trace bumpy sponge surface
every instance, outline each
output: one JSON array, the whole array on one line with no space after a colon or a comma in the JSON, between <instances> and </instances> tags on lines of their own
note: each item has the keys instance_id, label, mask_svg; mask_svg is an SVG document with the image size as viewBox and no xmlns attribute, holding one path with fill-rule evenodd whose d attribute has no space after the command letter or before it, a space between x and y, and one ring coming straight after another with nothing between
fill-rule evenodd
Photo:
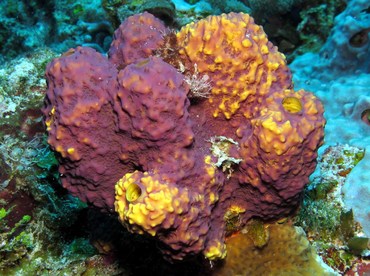
<instances>
[{"instance_id":1,"label":"bumpy sponge surface","mask_svg":"<svg viewBox=\"0 0 370 276\"><path fill-rule=\"evenodd\" d=\"M322 143L324 123L322 105L314 95L302 90L295 92L284 56L269 42L262 28L254 23L249 15L238 13L210 17L183 27L177 34L166 31L162 22L146 12L126 19L116 33L108 58L89 48L79 47L68 52L48 65L46 75L48 86L43 110L51 147L59 154L61 182L72 194L97 207L109 212L116 211L122 224L131 232L156 237L166 258L179 260L200 253L210 260L224 258L227 251L224 238L244 227L251 218L266 220L278 219L293 214L300 201L300 195L316 165L317 149Z\"/></svg>"},{"instance_id":2,"label":"bumpy sponge surface","mask_svg":"<svg viewBox=\"0 0 370 276\"><path fill-rule=\"evenodd\" d=\"M254 115L258 110L258 105L265 96L276 89L287 88L291 85L291 75L287 67L284 55L278 52L276 48L269 41L261 26L255 24L253 19L247 14L237 13L231 13L218 16L211 16L198 22L190 24L181 29L177 36L180 48L179 53L186 67L190 69L195 65L200 73L209 75L212 83L212 96L208 99L214 107L213 116L218 117L221 113L228 119L239 110L248 118ZM249 103L242 105L243 101Z\"/></svg>"}]
</instances>

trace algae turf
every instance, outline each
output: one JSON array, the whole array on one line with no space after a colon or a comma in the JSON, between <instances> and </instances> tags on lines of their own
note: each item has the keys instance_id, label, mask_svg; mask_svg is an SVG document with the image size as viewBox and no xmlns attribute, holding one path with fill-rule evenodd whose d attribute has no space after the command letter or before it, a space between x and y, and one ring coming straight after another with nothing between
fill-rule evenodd
<instances>
[{"instance_id":1,"label":"algae turf","mask_svg":"<svg viewBox=\"0 0 370 276\"><path fill-rule=\"evenodd\" d=\"M364 149L352 146L344 145L328 146L320 158L318 163L318 167L320 174L316 175L305 189L302 204L298 213L295 219L295 224L303 228L319 254L327 264L338 271L345 271L349 269L357 262L361 259L361 254L367 247L367 238L360 238L363 234L360 226L354 219L353 211L347 209L343 201L343 196L342 189L348 175L351 171L361 160L364 156Z\"/></svg>"}]
</instances>

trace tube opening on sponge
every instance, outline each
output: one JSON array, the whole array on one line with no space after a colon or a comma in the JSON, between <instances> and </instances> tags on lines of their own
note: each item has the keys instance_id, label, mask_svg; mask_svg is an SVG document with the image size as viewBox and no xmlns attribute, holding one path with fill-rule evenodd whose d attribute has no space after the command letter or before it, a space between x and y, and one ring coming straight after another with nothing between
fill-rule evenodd
<instances>
[{"instance_id":1,"label":"tube opening on sponge","mask_svg":"<svg viewBox=\"0 0 370 276\"><path fill-rule=\"evenodd\" d=\"M141 196L142 192L141 187L135 183L130 183L126 190L126 200L131 203L135 201Z\"/></svg>"},{"instance_id":2,"label":"tube opening on sponge","mask_svg":"<svg viewBox=\"0 0 370 276\"><path fill-rule=\"evenodd\" d=\"M364 110L361 114L361 119L365 124L370 125L370 109L368 109Z\"/></svg>"},{"instance_id":3,"label":"tube opening on sponge","mask_svg":"<svg viewBox=\"0 0 370 276\"><path fill-rule=\"evenodd\" d=\"M302 109L302 105L301 101L297 97L289 96L287 97L285 97L282 101L283 108L288 112L291 113L297 113L301 111Z\"/></svg>"},{"instance_id":4,"label":"tube opening on sponge","mask_svg":"<svg viewBox=\"0 0 370 276\"><path fill-rule=\"evenodd\" d=\"M358 48L362 48L363 47L369 42L369 38L368 35L370 32L370 28L368 28L360 31L355 34L350 38L349 43L352 47Z\"/></svg>"}]
</instances>

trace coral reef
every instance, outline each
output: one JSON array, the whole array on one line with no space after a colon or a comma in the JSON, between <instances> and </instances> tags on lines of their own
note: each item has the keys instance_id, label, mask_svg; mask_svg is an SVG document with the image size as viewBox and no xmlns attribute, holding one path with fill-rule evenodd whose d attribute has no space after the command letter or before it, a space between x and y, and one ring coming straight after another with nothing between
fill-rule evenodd
<instances>
[{"instance_id":1,"label":"coral reef","mask_svg":"<svg viewBox=\"0 0 370 276\"><path fill-rule=\"evenodd\" d=\"M299 212L295 219L295 223L304 229L312 243L326 263L338 272L350 271L357 264L367 257L366 247L367 241L360 225L354 219L353 212L343 198L344 184L348 181L347 178L363 158L365 153L363 149L347 145L338 145L328 147L319 159L318 166L319 171L314 174L311 183L305 188L304 199ZM354 241L358 241L357 245Z\"/></svg>"},{"instance_id":2,"label":"coral reef","mask_svg":"<svg viewBox=\"0 0 370 276\"><path fill-rule=\"evenodd\" d=\"M279 50L287 56L288 63L292 61L296 56L308 52L318 52L325 42L334 23L334 17L344 10L346 4L346 0L322 0L304 1L300 0L266 1L246 1L245 2L251 9L251 15L255 17L257 23L262 25L270 40L274 45L278 46Z\"/></svg>"},{"instance_id":3,"label":"coral reef","mask_svg":"<svg viewBox=\"0 0 370 276\"><path fill-rule=\"evenodd\" d=\"M370 210L368 202L370 176L367 164L370 140L370 133L368 111L370 107L370 94L368 88L370 84L370 46L369 33L370 27L369 2L364 0L351 0L346 9L335 20L335 25L329 38L319 53L310 53L297 58L292 65L296 85L302 88L316 91L316 95L323 101L328 122L325 129L325 139L328 146L340 143L365 149L365 157L349 175L343 189L345 196L344 200L349 208L353 208L355 219L363 223L365 235L370 236L370 227L367 222Z\"/></svg>"},{"instance_id":4,"label":"coral reef","mask_svg":"<svg viewBox=\"0 0 370 276\"><path fill-rule=\"evenodd\" d=\"M252 3L252 15L256 17L257 23L262 25L269 38L274 45L278 46L279 50L287 56L288 63L292 62L296 56L308 52L318 52L324 44L326 39L329 35L330 31L334 24L334 17L344 10L346 4L344 0L315 0L313 1L250 1ZM264 2L272 2L268 4L264 4Z\"/></svg>"},{"instance_id":5,"label":"coral reef","mask_svg":"<svg viewBox=\"0 0 370 276\"><path fill-rule=\"evenodd\" d=\"M324 81L328 81L343 76L350 75L355 69L357 73L367 73L370 71L369 64L369 55L370 51L368 34L370 30L369 5L368 1L352 0L344 11L335 18L335 25L325 44L318 54L311 53L303 56L296 60L294 64L300 65L315 57L318 62L301 70L301 73L311 77L316 76L315 78ZM320 70L321 73L316 75L315 73Z\"/></svg>"},{"instance_id":6,"label":"coral reef","mask_svg":"<svg viewBox=\"0 0 370 276\"><path fill-rule=\"evenodd\" d=\"M248 258L253 253L253 260L268 260L270 264L276 264L269 257L274 246L278 249L275 256L282 257L282 251L294 251L289 260L281 258L278 267L284 272L293 260L309 270L316 266L316 262L297 261L296 257L315 257L310 247L295 246L298 235L305 244L305 238L294 230L282 230L290 234L290 239L275 238L276 229L264 220L277 219L279 215L266 216L270 209L257 211L260 202L257 198L270 192L256 191L246 182L235 185L244 157L240 155L242 139L227 132L231 125L244 121L237 119L247 104L242 101L238 110L223 122L231 107L226 103L222 110L211 103L211 99L222 107L221 97L229 97L231 93L216 97L215 80L221 82L198 60L193 64L194 56L187 57L185 40L179 41L175 32L153 17L145 16L143 24L135 24L139 16L130 18L137 29L120 26L109 54L109 64L92 50L77 57L86 64L75 71L76 75L90 67L90 59L103 60L103 69L114 75L107 85L107 90L122 88L117 102L99 93L104 113L113 108L115 130L132 140L146 140L154 129L145 132L146 137L136 137L151 125L153 116L143 117L151 100L161 104L164 95L176 102L185 98L185 107L195 139L188 148L207 154L220 184L216 203L204 207L202 195L194 186L205 181L204 174L168 180L157 175L170 174L154 162L168 162L173 151L156 152L157 141L152 142L150 151L138 142L128 158L132 171L117 173L117 208L121 208L119 216L124 228L113 211L114 185L102 187L102 197L92 197L94 192L88 191L88 197L105 205L103 188L111 189L109 214L102 213L70 195L60 184L57 159L46 143L40 109L47 84L43 77L46 63L57 54L42 46L52 47L54 51L61 52L77 45L89 46L102 53L108 50L113 30L120 22L112 17L108 21L99 1L5 1L0 2L0 38L4 42L0 47L0 216L0 275L11 275L203 275L235 271L243 274L252 269L264 273L272 267L255 266ZM318 169L305 189L301 207L294 223L302 227L323 261L342 275L364 275L369 272L368 203L368 152L370 116L368 96L369 77L368 58L368 4L362 0L349 2L348 8L336 21L336 26L323 51L297 59L299 66L294 62L295 86L314 91L326 104L325 115L329 123L326 132L328 145L321 149ZM291 52L297 53L319 49L334 22L333 17L345 7L343 0L313 0L300 4L289 10L276 9L255 19L262 25L272 43L291 60ZM168 1L114 1L105 2L116 3L127 16L151 5L155 15L174 27L197 21L209 15L232 10L252 12L238 1L184 1ZM184 261L170 264L163 259L157 245L168 255L172 255L180 239L180 251L188 247L181 241L190 238L190 250L183 255L193 255L198 250L204 254L209 252L195 241L197 236L205 240L204 247L220 232L224 236L228 253L224 261L217 262L206 258L202 254ZM132 83L127 79L133 75L142 76L150 88L161 74L160 83L175 79L174 95L162 93L146 98L144 90L137 90L135 85L143 80ZM132 121L137 131L134 138L119 128L117 118L126 112L135 117ZM87 91L100 82L99 78L83 79L84 98L79 102L94 114L94 105L85 104L85 100L95 100ZM285 111L300 116L301 102L289 96L280 102ZM97 137L101 151L95 157L107 150L102 141L113 142L112 147L126 143L124 139L118 141L106 135ZM256 137L257 133L252 132L257 126L251 121L265 113L257 109L244 128ZM113 167L117 164L107 158L112 154L110 148L101 160ZM187 197L203 214L198 214L186 207ZM141 104L140 111L123 106L128 101ZM203 155L195 153L195 166L203 165ZM119 70L124 88L118 85L115 71L111 66ZM185 38L199 29L191 27L182 33ZM263 109L268 105L258 92L253 104L261 98ZM205 234L201 225L189 220L204 222L209 229ZM216 118L206 116L217 109L221 110ZM251 212L242 204L243 200L250 200ZM91 125L98 124L87 117L80 117ZM183 175L192 170L175 167ZM232 66L228 67L235 75L242 74ZM175 127L168 131L178 135L180 129ZM141 150L146 151L151 156L137 155ZM185 226L175 229L182 218ZM171 117L173 124L178 124L178 117ZM229 44L226 54L234 55ZM145 235L132 235L127 229ZM200 23L205 31L209 24ZM203 56L209 68L208 55ZM77 193L87 191L79 186ZM184 229L192 234L184 237ZM157 26L152 31L147 24ZM185 178L194 183L182 183ZM112 133L109 125L105 134ZM230 97L231 101L238 102L237 98ZM149 123L141 124L146 117ZM277 246L280 240L286 244ZM92 184L88 189L97 189ZM121 121L122 129L127 125ZM243 251L242 255L233 254Z\"/></svg>"},{"instance_id":7,"label":"coral reef","mask_svg":"<svg viewBox=\"0 0 370 276\"><path fill-rule=\"evenodd\" d=\"M124 1L120 1L102 0L102 6L107 13L114 27L118 27L123 21L129 17L139 13L148 12L163 21L166 25L178 28L190 23L204 18L210 15L217 15L222 13L239 12L250 13L250 9L243 3L237 0L225 0L227 1L211 0L193 1L177 0L173 1L169 0L152 1L148 0Z\"/></svg>"},{"instance_id":8,"label":"coral reef","mask_svg":"<svg viewBox=\"0 0 370 276\"><path fill-rule=\"evenodd\" d=\"M113 27L111 22L106 19L106 15L101 5L101 1L89 1L85 0L76 2L69 0L65 0L61 1L55 1L53 11L52 11L54 26L53 31L50 35L52 42L48 44L53 50L60 52L65 51L70 48L79 45L89 46L101 52L107 51L112 40Z\"/></svg>"},{"instance_id":9,"label":"coral reef","mask_svg":"<svg viewBox=\"0 0 370 276\"><path fill-rule=\"evenodd\" d=\"M213 13L215 14L228 13L233 12L237 12L250 13L251 12L250 8L246 6L243 2L244 1L232 0L227 0L223 1L217 0L208 0L208 1L211 5L213 9Z\"/></svg>"},{"instance_id":10,"label":"coral reef","mask_svg":"<svg viewBox=\"0 0 370 276\"><path fill-rule=\"evenodd\" d=\"M102 6L107 13L114 27L118 27L120 24L122 22L129 17L139 13L148 12L152 14L156 17L160 19L168 24L173 24L176 18L176 10L173 1L169 0L161 0L153 1L147 0L125 1L120 1L102 0Z\"/></svg>"},{"instance_id":11,"label":"coral reef","mask_svg":"<svg viewBox=\"0 0 370 276\"><path fill-rule=\"evenodd\" d=\"M0 38L2 42L0 46L0 61L10 60L17 55L35 51L33 50L47 46L58 52L66 51L68 48L83 45L92 47L102 52L108 50L111 40L113 29L110 22L106 20L106 16L101 6L101 1L93 1L83 0L78 2L69 0L55 1L41 1L37 0L27 1L18 1L6 0L0 2Z\"/></svg>"},{"instance_id":12,"label":"coral reef","mask_svg":"<svg viewBox=\"0 0 370 276\"><path fill-rule=\"evenodd\" d=\"M161 241L161 250L170 259L182 259L187 256L202 253L210 260L222 258L226 255L225 240L227 218L238 217L240 227L253 217L269 220L289 216L298 205L301 192L315 166L316 151L322 142L324 122L322 104L309 92L293 90L290 73L284 58L268 40L264 32L249 15L232 13L219 16L212 16L184 27L176 34L172 32L165 34L158 28L152 28L164 37L162 43L150 45L144 42L149 38L137 38L138 43L143 40L140 50L144 55L131 56L127 65L124 59L120 65L88 47L72 49L48 65L46 74L48 88L43 111L49 136L48 142L58 154L62 184L72 193L88 203L111 212L115 208L122 222L130 231L154 236ZM198 97L189 90L188 81L194 75L207 78L211 86L208 97ZM123 23L128 34L149 22L155 21L150 14L144 13L135 17L131 24ZM116 39L111 45L115 49L126 39L116 34Z\"/></svg>"},{"instance_id":13,"label":"coral reef","mask_svg":"<svg viewBox=\"0 0 370 276\"><path fill-rule=\"evenodd\" d=\"M294 52L294 56L301 55L307 52L318 52L324 44L326 40L330 34L331 30L334 25L335 16L344 10L346 6L346 1L342 0L332 0L328 1L318 0L316 1L307 1L304 6L300 12L300 16L302 19L297 26L296 30L299 34L302 43Z\"/></svg>"},{"instance_id":14,"label":"coral reef","mask_svg":"<svg viewBox=\"0 0 370 276\"><path fill-rule=\"evenodd\" d=\"M297 6L303 3L306 0L251 0L244 0L248 6L252 9L254 14L259 15L265 14L263 15L265 16L269 16L277 14L283 14L287 13L292 10L294 6Z\"/></svg>"},{"instance_id":15,"label":"coral reef","mask_svg":"<svg viewBox=\"0 0 370 276\"><path fill-rule=\"evenodd\" d=\"M173 1L175 5L176 11L176 25L181 27L187 24L204 18L210 15L216 15L221 13L206 0L199 1L191 1L177 0ZM192 2L197 2L193 4Z\"/></svg>"},{"instance_id":16,"label":"coral reef","mask_svg":"<svg viewBox=\"0 0 370 276\"><path fill-rule=\"evenodd\" d=\"M50 3L46 4L39 1L29 1L25 2L21 1L10 1L6 0L0 2L0 39L2 42L0 46L0 60L7 58L12 58L21 53L32 50L42 45L46 42L49 42L48 37L51 30L52 23L48 16L52 8ZM38 44L41 40L43 44Z\"/></svg>"}]
</instances>

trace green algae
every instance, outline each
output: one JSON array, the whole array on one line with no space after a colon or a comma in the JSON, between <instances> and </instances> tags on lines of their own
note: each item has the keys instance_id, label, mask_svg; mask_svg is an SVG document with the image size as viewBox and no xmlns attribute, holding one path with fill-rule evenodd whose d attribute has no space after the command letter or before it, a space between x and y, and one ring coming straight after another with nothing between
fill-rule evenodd
<instances>
[{"instance_id":1,"label":"green algae","mask_svg":"<svg viewBox=\"0 0 370 276\"><path fill-rule=\"evenodd\" d=\"M297 225L301 225L307 232L315 233L315 238L328 242L338 238L344 241L353 235L355 229L355 225L352 210L348 210L344 209L340 194L341 187L344 183L345 178L350 171L360 162L364 155L364 150L354 147L344 146L328 147L323 155L319 163L322 172L320 178L316 178L305 188L304 197L300 211L296 219Z\"/></svg>"},{"instance_id":2,"label":"green algae","mask_svg":"<svg viewBox=\"0 0 370 276\"><path fill-rule=\"evenodd\" d=\"M365 237L353 236L355 237L350 238L347 243L348 248L354 253L356 254L360 254L365 250L368 248L369 238Z\"/></svg>"},{"instance_id":3,"label":"green algae","mask_svg":"<svg viewBox=\"0 0 370 276\"><path fill-rule=\"evenodd\" d=\"M306 232L310 232L317 239L327 241L335 238L339 235L338 230L340 226L340 221L341 211L335 206L325 200L311 200L306 198L303 202L299 213L296 219L296 224L304 228Z\"/></svg>"},{"instance_id":4,"label":"green algae","mask_svg":"<svg viewBox=\"0 0 370 276\"><path fill-rule=\"evenodd\" d=\"M344 240L348 240L349 238L354 236L355 230L355 225L353 211L351 210L347 211L343 210L340 216L340 230L341 234L344 239Z\"/></svg>"},{"instance_id":5,"label":"green algae","mask_svg":"<svg viewBox=\"0 0 370 276\"><path fill-rule=\"evenodd\" d=\"M330 180L325 182L325 181L316 186L312 189L306 189L306 197L307 195L310 199L315 200L326 199L327 195L338 185L338 181L331 179Z\"/></svg>"},{"instance_id":6,"label":"green algae","mask_svg":"<svg viewBox=\"0 0 370 276\"><path fill-rule=\"evenodd\" d=\"M0 211L0 221L8 215L10 211L5 209L6 208L1 208Z\"/></svg>"},{"instance_id":7,"label":"green algae","mask_svg":"<svg viewBox=\"0 0 370 276\"><path fill-rule=\"evenodd\" d=\"M74 16L81 16L84 11L83 6L81 4L77 4L73 6L73 11L72 11Z\"/></svg>"}]
</instances>

